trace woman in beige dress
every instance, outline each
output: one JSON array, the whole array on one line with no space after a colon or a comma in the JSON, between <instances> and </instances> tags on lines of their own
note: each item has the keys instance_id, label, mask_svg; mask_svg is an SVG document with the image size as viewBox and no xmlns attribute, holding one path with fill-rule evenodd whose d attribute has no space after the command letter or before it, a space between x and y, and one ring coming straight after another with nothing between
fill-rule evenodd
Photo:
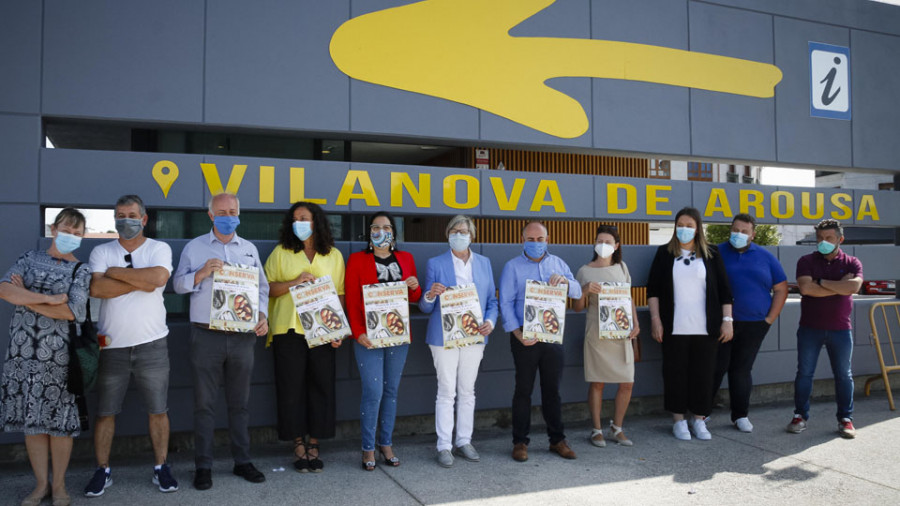
<instances>
[{"instance_id":1,"label":"woman in beige dress","mask_svg":"<svg viewBox=\"0 0 900 506\"><path fill-rule=\"evenodd\" d=\"M619 385L615 400L615 413L606 437L624 446L633 446L632 441L626 437L622 429L623 420L631 398L634 378L634 357L632 343L639 333L636 309L632 301L633 324L628 339L603 339L599 337L598 295L602 282L631 283L631 278L627 267L621 258L620 239L615 226L600 225L596 231L593 260L579 269L575 279L582 285L583 296L575 301L574 308L578 312L588 307L585 329L584 350L584 366L585 380L589 382L588 403L594 427L590 439L593 445L603 448L606 444L602 428L601 411L604 384L615 383Z\"/></svg>"}]
</instances>

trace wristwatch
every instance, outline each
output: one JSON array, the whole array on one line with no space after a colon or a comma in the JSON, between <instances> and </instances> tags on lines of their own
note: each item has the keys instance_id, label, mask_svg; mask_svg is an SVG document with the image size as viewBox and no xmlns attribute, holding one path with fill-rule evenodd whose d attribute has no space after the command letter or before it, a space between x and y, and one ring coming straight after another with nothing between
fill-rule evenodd
<instances>
[{"instance_id":1,"label":"wristwatch","mask_svg":"<svg viewBox=\"0 0 900 506\"><path fill-rule=\"evenodd\" d=\"M722 321L725 322L732 322L734 321L733 317L729 316L723 316Z\"/></svg>"}]
</instances>

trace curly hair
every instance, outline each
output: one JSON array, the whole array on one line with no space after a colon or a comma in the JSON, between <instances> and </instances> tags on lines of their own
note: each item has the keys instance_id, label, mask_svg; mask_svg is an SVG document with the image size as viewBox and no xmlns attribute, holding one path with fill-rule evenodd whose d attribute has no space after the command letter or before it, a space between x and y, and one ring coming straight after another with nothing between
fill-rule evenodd
<instances>
[{"instance_id":1,"label":"curly hair","mask_svg":"<svg viewBox=\"0 0 900 506\"><path fill-rule=\"evenodd\" d=\"M329 254L334 245L334 240L327 217L321 207L314 203L301 201L293 204L285 214L279 232L279 244L284 248L297 253L304 249L305 241L301 241L293 232L294 213L299 208L306 208L312 215L312 222L314 246L316 252L323 256Z\"/></svg>"}]
</instances>

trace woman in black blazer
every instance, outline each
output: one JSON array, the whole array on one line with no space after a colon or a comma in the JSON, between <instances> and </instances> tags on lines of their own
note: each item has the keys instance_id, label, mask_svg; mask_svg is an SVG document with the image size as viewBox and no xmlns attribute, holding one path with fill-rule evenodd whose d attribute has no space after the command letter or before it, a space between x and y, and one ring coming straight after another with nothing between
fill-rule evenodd
<instances>
[{"instance_id":1,"label":"woman in black blazer","mask_svg":"<svg viewBox=\"0 0 900 506\"><path fill-rule=\"evenodd\" d=\"M693 414L691 428L698 439L709 440L711 436L704 421L712 409L712 385L718 343L730 341L733 335L732 297L724 265L716 247L707 243L699 210L687 207L677 212L674 233L668 244L659 247L650 270L648 289L648 301L651 317L651 335L662 347L665 409L673 413L673 432L677 439L690 440L691 435L685 415L689 411Z\"/></svg>"}]
</instances>

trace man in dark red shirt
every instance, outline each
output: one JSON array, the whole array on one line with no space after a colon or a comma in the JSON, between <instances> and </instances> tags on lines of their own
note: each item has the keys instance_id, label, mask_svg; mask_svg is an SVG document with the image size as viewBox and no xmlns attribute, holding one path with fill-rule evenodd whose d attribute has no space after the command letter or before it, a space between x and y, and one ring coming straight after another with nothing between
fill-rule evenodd
<instances>
[{"instance_id":1,"label":"man in dark red shirt","mask_svg":"<svg viewBox=\"0 0 900 506\"><path fill-rule=\"evenodd\" d=\"M837 220L827 219L816 225L817 252L806 255L799 259L796 272L797 280L802 297L800 324L797 332L798 366L795 382L795 408L793 418L786 431L793 433L799 433L806 429L815 368L821 348L825 347L829 357L834 378L837 407L838 431L842 437L850 439L855 437L855 429L852 422L854 384L851 369L853 341L851 319L853 295L859 291L863 280L862 264L858 259L843 252L839 246L844 240L841 224Z\"/></svg>"}]
</instances>

